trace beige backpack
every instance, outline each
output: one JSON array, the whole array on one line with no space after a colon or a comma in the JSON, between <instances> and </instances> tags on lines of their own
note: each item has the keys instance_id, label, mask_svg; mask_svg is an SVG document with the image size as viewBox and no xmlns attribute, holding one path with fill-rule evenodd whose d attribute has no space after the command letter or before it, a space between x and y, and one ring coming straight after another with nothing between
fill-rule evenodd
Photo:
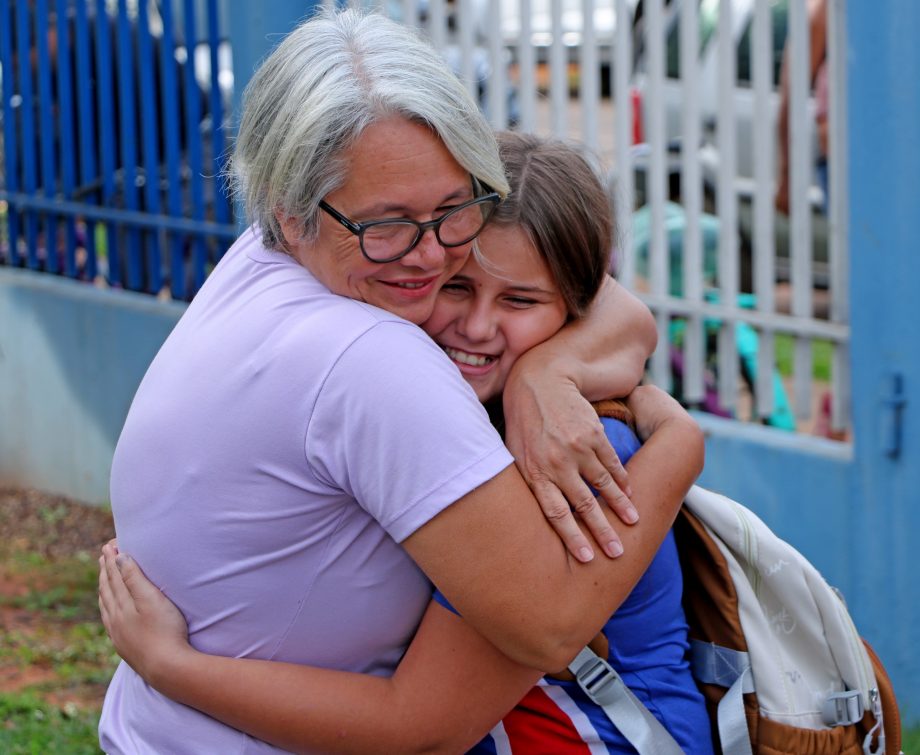
<instances>
[{"instance_id":1,"label":"beige backpack","mask_svg":"<svg viewBox=\"0 0 920 755\"><path fill-rule=\"evenodd\" d=\"M901 737L899 712L889 678L878 658L859 635L841 597L800 553L773 533L753 512L731 499L696 486L689 493L674 528L683 571L685 609L690 630L691 667L709 708L716 751L729 755L857 755L900 752ZM681 753L674 740L631 692L605 660L586 647L569 667L582 688L598 704L641 755Z\"/></svg>"}]
</instances>

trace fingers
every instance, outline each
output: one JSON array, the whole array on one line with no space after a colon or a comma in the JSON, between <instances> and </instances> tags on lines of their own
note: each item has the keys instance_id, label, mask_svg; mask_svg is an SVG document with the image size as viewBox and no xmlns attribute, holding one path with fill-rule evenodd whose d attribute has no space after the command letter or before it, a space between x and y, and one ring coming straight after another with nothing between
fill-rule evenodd
<instances>
[{"instance_id":1,"label":"fingers","mask_svg":"<svg viewBox=\"0 0 920 755\"><path fill-rule=\"evenodd\" d=\"M609 503L611 502L605 491L610 488L615 488L623 493L628 499L632 494L629 482L629 475L616 452L604 434L599 443L593 448L600 466L596 471L585 468L582 472L602 497Z\"/></svg>"},{"instance_id":2,"label":"fingers","mask_svg":"<svg viewBox=\"0 0 920 755\"><path fill-rule=\"evenodd\" d=\"M117 561L124 557L117 553L114 546L110 543L103 547L103 553L102 562L103 568L100 575L100 585L103 585L103 576L108 598L108 607L111 614L116 616L123 612L132 612L136 611L133 598L127 588Z\"/></svg>"},{"instance_id":3,"label":"fingers","mask_svg":"<svg viewBox=\"0 0 920 755\"><path fill-rule=\"evenodd\" d=\"M595 449L596 459L580 470L584 478L590 481L597 493L625 524L633 524L638 521L638 513L629 498L632 492L629 484L628 473L606 437Z\"/></svg>"},{"instance_id":4,"label":"fingers","mask_svg":"<svg viewBox=\"0 0 920 755\"><path fill-rule=\"evenodd\" d=\"M104 557L100 556L98 560L99 566L98 595L98 604L103 623L106 626L107 630L110 622L110 615L108 605L111 599L111 592L109 587L105 565Z\"/></svg>"},{"instance_id":5,"label":"fingers","mask_svg":"<svg viewBox=\"0 0 920 755\"><path fill-rule=\"evenodd\" d=\"M543 479L532 482L532 489L543 511L544 515L562 540L567 550L580 562L588 562L594 558L594 552L587 538L577 524L573 511L566 498L558 488L549 479Z\"/></svg>"},{"instance_id":6,"label":"fingers","mask_svg":"<svg viewBox=\"0 0 920 755\"><path fill-rule=\"evenodd\" d=\"M587 528L594 540L599 544L606 555L614 559L623 554L623 548L620 538L609 522L602 508L597 499L590 489L580 477L576 476L568 480L566 486L561 488L560 493L569 503L574 516L581 520Z\"/></svg>"}]
</instances>

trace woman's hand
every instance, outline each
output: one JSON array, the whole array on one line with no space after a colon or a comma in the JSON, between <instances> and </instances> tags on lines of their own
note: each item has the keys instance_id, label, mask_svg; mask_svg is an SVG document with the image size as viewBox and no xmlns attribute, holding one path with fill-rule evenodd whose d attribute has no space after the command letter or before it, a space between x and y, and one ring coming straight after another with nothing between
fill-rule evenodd
<instances>
[{"instance_id":1,"label":"woman's hand","mask_svg":"<svg viewBox=\"0 0 920 755\"><path fill-rule=\"evenodd\" d=\"M506 443L545 514L573 556L583 562L593 559L593 549L576 521L576 513L608 556L615 557L623 553L620 538L611 526L590 488L588 482L624 522L632 524L638 520L638 515L628 497L630 492L627 473L609 442L597 414L573 382L546 370L534 369L515 369L509 378L504 394L504 410L506 421ZM526 354L515 367L526 360Z\"/></svg>"},{"instance_id":2,"label":"woman's hand","mask_svg":"<svg viewBox=\"0 0 920 755\"><path fill-rule=\"evenodd\" d=\"M185 619L173 603L146 577L133 559L118 551L116 541L112 540L103 547L100 559L99 594L99 606L104 626L118 653L134 670L148 682L153 683L152 675L159 669L165 668L167 663L173 664L186 652L191 650L188 640L188 629Z\"/></svg>"}]
</instances>

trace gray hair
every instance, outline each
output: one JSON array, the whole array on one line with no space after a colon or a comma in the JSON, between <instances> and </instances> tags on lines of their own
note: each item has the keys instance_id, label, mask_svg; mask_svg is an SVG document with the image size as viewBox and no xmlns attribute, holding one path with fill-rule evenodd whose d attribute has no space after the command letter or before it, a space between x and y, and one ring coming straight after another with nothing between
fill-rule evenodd
<instances>
[{"instance_id":1,"label":"gray hair","mask_svg":"<svg viewBox=\"0 0 920 755\"><path fill-rule=\"evenodd\" d=\"M427 125L440 138L454 158L474 178L504 196L508 190L493 131L464 87L437 52L415 32L376 13L324 10L292 31L260 66L245 90L242 117L229 170L234 193L245 205L249 218L260 226L265 246L283 251L284 239L276 213L301 221L306 239L315 237L318 227L318 202L347 180L342 154L371 124L394 115Z\"/></svg>"}]
</instances>

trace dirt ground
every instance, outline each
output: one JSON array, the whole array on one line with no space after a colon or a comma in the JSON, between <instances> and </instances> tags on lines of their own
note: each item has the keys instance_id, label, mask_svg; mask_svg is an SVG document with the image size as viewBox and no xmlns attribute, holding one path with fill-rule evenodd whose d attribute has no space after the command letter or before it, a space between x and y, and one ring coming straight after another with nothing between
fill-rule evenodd
<instances>
[{"instance_id":1,"label":"dirt ground","mask_svg":"<svg viewBox=\"0 0 920 755\"><path fill-rule=\"evenodd\" d=\"M114 662L111 648L102 631L95 602L96 560L100 545L114 535L111 513L103 508L90 507L62 497L33 490L0 489L0 694L34 693L49 704L98 709Z\"/></svg>"},{"instance_id":2,"label":"dirt ground","mask_svg":"<svg viewBox=\"0 0 920 755\"><path fill-rule=\"evenodd\" d=\"M27 550L51 558L74 555L80 551L95 550L115 534L111 513L105 508L87 506L63 497L35 490L0 489L0 542L5 550Z\"/></svg>"}]
</instances>

